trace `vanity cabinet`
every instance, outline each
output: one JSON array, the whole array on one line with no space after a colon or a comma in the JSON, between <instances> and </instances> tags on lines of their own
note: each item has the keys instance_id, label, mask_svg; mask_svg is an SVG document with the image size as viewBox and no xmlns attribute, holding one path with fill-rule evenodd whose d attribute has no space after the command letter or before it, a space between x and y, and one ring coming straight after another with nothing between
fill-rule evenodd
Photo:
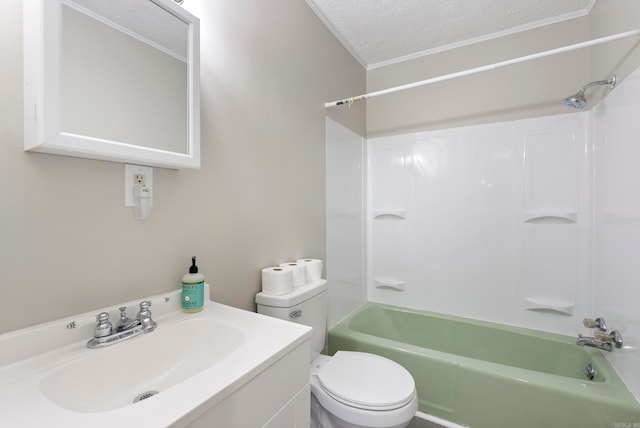
<instances>
[{"instance_id":1,"label":"vanity cabinet","mask_svg":"<svg viewBox=\"0 0 640 428\"><path fill-rule=\"evenodd\" d=\"M219 427L224 428L295 428L308 428L310 424L310 400L309 367L310 342L307 340L293 350L284 355L278 360L258 373L249 381L209 408L206 403L181 419L174 427L203 428Z\"/></svg>"}]
</instances>

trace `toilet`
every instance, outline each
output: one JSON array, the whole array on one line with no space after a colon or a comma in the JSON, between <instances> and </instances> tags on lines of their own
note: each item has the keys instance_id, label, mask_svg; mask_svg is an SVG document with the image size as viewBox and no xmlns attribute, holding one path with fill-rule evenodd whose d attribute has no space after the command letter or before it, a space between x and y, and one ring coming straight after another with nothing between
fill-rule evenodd
<instances>
[{"instance_id":1,"label":"toilet","mask_svg":"<svg viewBox=\"0 0 640 428\"><path fill-rule=\"evenodd\" d=\"M361 352L339 351L332 357L320 354L325 346L327 335L327 280L319 280L303 286L296 287L289 293L282 295L270 295L259 292L256 296L258 313L295 322L313 327L311 342L310 369L311 403L311 428L405 428L418 410L418 401L413 378L405 368L393 361L381 356Z\"/></svg>"}]
</instances>

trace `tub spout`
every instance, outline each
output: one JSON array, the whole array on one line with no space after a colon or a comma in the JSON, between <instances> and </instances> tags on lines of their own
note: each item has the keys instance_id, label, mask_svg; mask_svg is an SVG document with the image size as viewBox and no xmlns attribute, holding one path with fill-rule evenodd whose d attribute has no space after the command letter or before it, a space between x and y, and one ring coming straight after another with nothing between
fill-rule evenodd
<instances>
[{"instance_id":1,"label":"tub spout","mask_svg":"<svg viewBox=\"0 0 640 428\"><path fill-rule=\"evenodd\" d=\"M579 346L587 346L611 352L613 348L612 344L609 342L604 342L593 337L586 337L579 333L576 343Z\"/></svg>"},{"instance_id":2,"label":"tub spout","mask_svg":"<svg viewBox=\"0 0 640 428\"><path fill-rule=\"evenodd\" d=\"M614 346L619 349L623 346L623 340L619 332L614 330L610 333L597 332L596 337L586 337L579 333L576 343L579 346L588 346L607 351L611 352Z\"/></svg>"}]
</instances>

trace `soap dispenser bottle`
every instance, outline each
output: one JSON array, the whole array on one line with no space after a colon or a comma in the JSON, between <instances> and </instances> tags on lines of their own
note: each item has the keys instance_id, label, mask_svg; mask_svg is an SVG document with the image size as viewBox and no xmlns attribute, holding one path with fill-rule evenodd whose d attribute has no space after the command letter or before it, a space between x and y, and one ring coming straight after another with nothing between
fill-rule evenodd
<instances>
[{"instance_id":1,"label":"soap dispenser bottle","mask_svg":"<svg viewBox=\"0 0 640 428\"><path fill-rule=\"evenodd\" d=\"M196 265L196 258L195 255L192 259L192 265L189 269L189 273L184 275L182 279L182 310L186 313L196 313L202 311L204 300L204 276L198 272L198 268Z\"/></svg>"}]
</instances>

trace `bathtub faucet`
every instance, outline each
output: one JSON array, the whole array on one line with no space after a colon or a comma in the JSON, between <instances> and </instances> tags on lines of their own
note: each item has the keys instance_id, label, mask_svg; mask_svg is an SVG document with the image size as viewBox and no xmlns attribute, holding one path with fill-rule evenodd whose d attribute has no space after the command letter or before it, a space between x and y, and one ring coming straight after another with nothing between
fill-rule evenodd
<instances>
[{"instance_id":1,"label":"bathtub faucet","mask_svg":"<svg viewBox=\"0 0 640 428\"><path fill-rule=\"evenodd\" d=\"M605 322L604 318L600 317L595 319L585 318L583 322L584 327L589 328L595 328L599 330L600 331L606 332L607 330L606 322Z\"/></svg>"},{"instance_id":2,"label":"bathtub faucet","mask_svg":"<svg viewBox=\"0 0 640 428\"><path fill-rule=\"evenodd\" d=\"M595 337L586 337L579 333L576 343L579 346L588 346L611 352L614 346L619 350L623 345L623 340L619 332L614 330L610 333L606 333L599 331L595 331Z\"/></svg>"}]
</instances>

